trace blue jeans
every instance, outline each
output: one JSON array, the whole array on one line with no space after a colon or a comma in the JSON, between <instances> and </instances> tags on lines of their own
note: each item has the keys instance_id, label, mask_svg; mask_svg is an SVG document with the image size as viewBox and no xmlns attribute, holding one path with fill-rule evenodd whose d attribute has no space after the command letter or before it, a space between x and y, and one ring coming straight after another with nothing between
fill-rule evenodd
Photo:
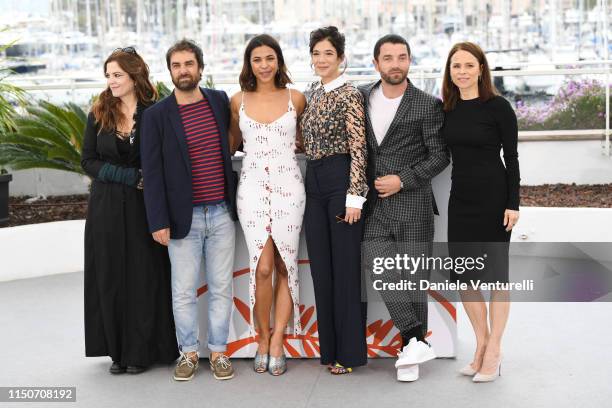
<instances>
[{"instance_id":1,"label":"blue jeans","mask_svg":"<svg viewBox=\"0 0 612 408\"><path fill-rule=\"evenodd\" d=\"M199 332L197 300L197 290L199 273L202 259L205 263L206 279L208 286L208 347L211 352L224 352L226 349L233 302L233 268L235 245L235 224L231 218L226 203L214 205L194 206L191 229L184 239L171 239L169 245L169 253L171 264L171 280L173 309L179 349L185 353L199 350Z\"/></svg>"}]
</instances>

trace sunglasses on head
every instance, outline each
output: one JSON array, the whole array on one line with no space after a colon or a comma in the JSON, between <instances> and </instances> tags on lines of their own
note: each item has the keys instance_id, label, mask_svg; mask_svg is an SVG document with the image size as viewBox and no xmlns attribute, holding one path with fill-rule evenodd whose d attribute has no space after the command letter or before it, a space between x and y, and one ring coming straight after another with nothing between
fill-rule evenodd
<instances>
[{"instance_id":1,"label":"sunglasses on head","mask_svg":"<svg viewBox=\"0 0 612 408\"><path fill-rule=\"evenodd\" d=\"M113 50L115 51L112 52L124 52L133 54L137 54L135 48L131 46L123 48L120 47Z\"/></svg>"}]
</instances>

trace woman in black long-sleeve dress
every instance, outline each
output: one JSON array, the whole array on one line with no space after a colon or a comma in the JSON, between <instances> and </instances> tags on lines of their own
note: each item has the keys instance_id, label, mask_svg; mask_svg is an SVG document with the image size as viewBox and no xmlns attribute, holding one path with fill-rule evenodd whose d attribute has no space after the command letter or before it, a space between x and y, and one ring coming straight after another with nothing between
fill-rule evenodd
<instances>
[{"instance_id":1,"label":"woman in black long-sleeve dress","mask_svg":"<svg viewBox=\"0 0 612 408\"><path fill-rule=\"evenodd\" d=\"M509 103L497 93L493 85L486 57L478 45L466 42L457 44L451 49L446 64L443 87L444 109L446 113L443 134L452 154L452 183L448 214L448 241L452 256L487 256L484 270L454 274L458 282L468 282L472 279L490 282L508 282L508 248L511 232L519 217L519 184L520 180L517 147L517 122L515 114ZM470 290L460 292L464 307L474 328L477 344L473 362L462 369L461 374L473 376L475 382L494 381L499 374L501 359L501 342L509 311L509 298L507 290L492 290L488 311L490 326L487 321L487 307L480 290ZM503 152L503 163L500 156L500 148Z\"/></svg>"},{"instance_id":2,"label":"woman in black long-sleeve dress","mask_svg":"<svg viewBox=\"0 0 612 408\"><path fill-rule=\"evenodd\" d=\"M149 80L148 67L133 48L115 50L103 64L108 86L100 95L89 114L82 149L82 167L92 179L85 230L84 294L85 298L85 356L110 356L113 362L110 369L113 374L127 372L136 374L155 363L168 363L174 361L178 355L171 304L170 269L167 249L154 241L148 231L143 198L139 146L139 127L141 115L145 107L153 103L158 94Z\"/></svg>"}]
</instances>

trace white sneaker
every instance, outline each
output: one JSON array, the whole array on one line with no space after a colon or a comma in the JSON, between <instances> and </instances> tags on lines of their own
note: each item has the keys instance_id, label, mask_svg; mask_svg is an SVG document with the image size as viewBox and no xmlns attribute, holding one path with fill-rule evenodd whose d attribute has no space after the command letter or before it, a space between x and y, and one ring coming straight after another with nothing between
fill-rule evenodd
<instances>
[{"instance_id":1,"label":"white sneaker","mask_svg":"<svg viewBox=\"0 0 612 408\"><path fill-rule=\"evenodd\" d=\"M402 366L420 364L436 358L435 352L431 346L421 341L418 341L414 336L398 355L398 359L395 364L395 367L398 368Z\"/></svg>"},{"instance_id":2,"label":"white sneaker","mask_svg":"<svg viewBox=\"0 0 612 408\"><path fill-rule=\"evenodd\" d=\"M397 380L404 382L412 382L418 380L419 376L419 364L414 364L412 365L406 365L397 367Z\"/></svg>"}]
</instances>

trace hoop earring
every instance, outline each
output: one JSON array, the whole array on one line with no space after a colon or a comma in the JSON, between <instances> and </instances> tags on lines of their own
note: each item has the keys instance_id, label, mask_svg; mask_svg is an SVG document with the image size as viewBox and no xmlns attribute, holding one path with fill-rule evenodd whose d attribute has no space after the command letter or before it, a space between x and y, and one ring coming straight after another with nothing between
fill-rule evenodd
<instances>
[{"instance_id":1,"label":"hoop earring","mask_svg":"<svg viewBox=\"0 0 612 408\"><path fill-rule=\"evenodd\" d=\"M348 58L345 57L344 62L344 67L341 73L342 74L344 74L346 71L348 67Z\"/></svg>"}]
</instances>

